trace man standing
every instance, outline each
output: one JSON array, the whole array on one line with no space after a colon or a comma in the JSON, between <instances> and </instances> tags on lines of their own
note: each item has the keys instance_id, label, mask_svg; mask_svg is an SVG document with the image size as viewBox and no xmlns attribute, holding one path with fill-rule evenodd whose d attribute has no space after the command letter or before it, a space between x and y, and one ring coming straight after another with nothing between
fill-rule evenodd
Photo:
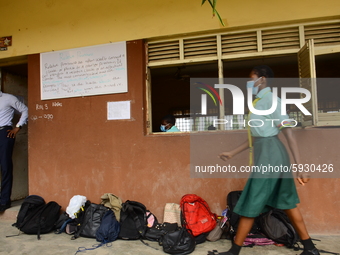
<instances>
[{"instance_id":1,"label":"man standing","mask_svg":"<svg viewBox=\"0 0 340 255\"><path fill-rule=\"evenodd\" d=\"M13 178L13 170L12 155L15 139L16 134L20 131L21 127L25 124L28 118L28 109L26 105L19 101L19 99L13 95L5 93L0 91L0 163L2 178L1 182L0 207L0 212L3 212L10 207L11 203L11 197ZM18 122L14 128L12 126L12 121L15 111L19 112L21 114L20 118Z\"/></svg>"}]
</instances>

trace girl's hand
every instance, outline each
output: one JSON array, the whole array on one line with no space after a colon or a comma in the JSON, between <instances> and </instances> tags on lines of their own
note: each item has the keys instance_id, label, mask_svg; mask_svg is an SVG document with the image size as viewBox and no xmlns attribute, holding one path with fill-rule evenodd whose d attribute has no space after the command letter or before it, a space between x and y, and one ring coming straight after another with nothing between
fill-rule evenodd
<instances>
[{"instance_id":1,"label":"girl's hand","mask_svg":"<svg viewBox=\"0 0 340 255\"><path fill-rule=\"evenodd\" d=\"M226 161L229 159L231 159L233 156L234 155L230 152L222 152L218 157L223 160Z\"/></svg>"},{"instance_id":2,"label":"girl's hand","mask_svg":"<svg viewBox=\"0 0 340 255\"><path fill-rule=\"evenodd\" d=\"M301 185L305 185L305 183L307 183L310 179L310 177L308 175L300 173L297 178L297 180Z\"/></svg>"}]
</instances>

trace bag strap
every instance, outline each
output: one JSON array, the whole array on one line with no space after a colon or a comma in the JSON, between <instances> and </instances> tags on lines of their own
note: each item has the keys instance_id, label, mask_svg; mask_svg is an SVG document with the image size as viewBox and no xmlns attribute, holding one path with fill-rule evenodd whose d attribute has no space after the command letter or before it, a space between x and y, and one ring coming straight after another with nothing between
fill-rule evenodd
<instances>
[{"instance_id":1,"label":"bag strap","mask_svg":"<svg viewBox=\"0 0 340 255\"><path fill-rule=\"evenodd\" d=\"M153 249L158 250L160 249L153 247L147 243L141 238L140 237L140 241L145 245Z\"/></svg>"},{"instance_id":2,"label":"bag strap","mask_svg":"<svg viewBox=\"0 0 340 255\"><path fill-rule=\"evenodd\" d=\"M103 241L102 243L93 245L92 248L80 247L78 247L78 249L75 254L75 255L79 252L86 252L88 250L94 250L103 246L106 245L106 247L111 247L112 245L112 243L110 243Z\"/></svg>"},{"instance_id":3,"label":"bag strap","mask_svg":"<svg viewBox=\"0 0 340 255\"><path fill-rule=\"evenodd\" d=\"M138 207L133 206L129 205L128 204L127 210L132 216L136 226L136 228L142 237L143 236L145 235L145 230L142 225L140 221L138 216L134 210L135 209L142 211L144 211ZM143 213L144 221L146 218L146 216L144 212L142 212Z\"/></svg>"},{"instance_id":4,"label":"bag strap","mask_svg":"<svg viewBox=\"0 0 340 255\"><path fill-rule=\"evenodd\" d=\"M22 226L18 226L20 225L18 224L23 222L27 212L29 208L29 204L27 203L23 203L21 207L23 209L19 212L16 223L13 224L13 226L17 226L15 227L19 228ZM21 225L23 224L20 224Z\"/></svg>"},{"instance_id":5,"label":"bag strap","mask_svg":"<svg viewBox=\"0 0 340 255\"><path fill-rule=\"evenodd\" d=\"M46 204L45 204L39 215L38 220L38 225L37 238L38 240L42 239L40 238L41 228L41 224L42 214L47 208L49 204L50 206L50 202Z\"/></svg>"},{"instance_id":6,"label":"bag strap","mask_svg":"<svg viewBox=\"0 0 340 255\"><path fill-rule=\"evenodd\" d=\"M335 255L339 255L339 253L332 252L318 249L319 252L322 253L332 254Z\"/></svg>"},{"instance_id":7,"label":"bag strap","mask_svg":"<svg viewBox=\"0 0 340 255\"><path fill-rule=\"evenodd\" d=\"M74 240L78 238L85 227L86 223L85 221L87 214L91 212L91 203L85 210L85 214L83 216L83 221L81 223L79 230L72 236L71 240ZM79 248L83 248L85 247L81 247Z\"/></svg>"},{"instance_id":8,"label":"bag strap","mask_svg":"<svg viewBox=\"0 0 340 255\"><path fill-rule=\"evenodd\" d=\"M73 219L69 218L71 219L67 219L66 222L65 220L61 227L54 232L56 234L60 234L64 232L66 228L67 224L73 221Z\"/></svg>"}]
</instances>

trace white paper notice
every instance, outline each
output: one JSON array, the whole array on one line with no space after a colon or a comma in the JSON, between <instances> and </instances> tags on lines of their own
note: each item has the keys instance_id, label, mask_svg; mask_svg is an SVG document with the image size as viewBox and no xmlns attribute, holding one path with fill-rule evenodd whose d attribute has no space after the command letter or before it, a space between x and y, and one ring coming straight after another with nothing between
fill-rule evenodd
<instances>
[{"instance_id":1,"label":"white paper notice","mask_svg":"<svg viewBox=\"0 0 340 255\"><path fill-rule=\"evenodd\" d=\"M117 102L108 102L107 105L108 120L116 120L129 119L131 118L130 107L130 101L119 101Z\"/></svg>"}]
</instances>

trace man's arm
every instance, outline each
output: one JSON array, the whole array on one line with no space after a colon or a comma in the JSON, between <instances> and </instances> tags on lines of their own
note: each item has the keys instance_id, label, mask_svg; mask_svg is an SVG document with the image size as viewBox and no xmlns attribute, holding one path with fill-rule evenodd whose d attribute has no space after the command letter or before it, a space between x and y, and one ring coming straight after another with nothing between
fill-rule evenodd
<instances>
[{"instance_id":1,"label":"man's arm","mask_svg":"<svg viewBox=\"0 0 340 255\"><path fill-rule=\"evenodd\" d=\"M20 130L23 125L26 124L28 117L28 109L26 105L17 99L12 106L13 108L21 114L20 118L18 122L15 127L11 130L8 130L8 132L7 137L14 138L15 138L16 135Z\"/></svg>"}]
</instances>

